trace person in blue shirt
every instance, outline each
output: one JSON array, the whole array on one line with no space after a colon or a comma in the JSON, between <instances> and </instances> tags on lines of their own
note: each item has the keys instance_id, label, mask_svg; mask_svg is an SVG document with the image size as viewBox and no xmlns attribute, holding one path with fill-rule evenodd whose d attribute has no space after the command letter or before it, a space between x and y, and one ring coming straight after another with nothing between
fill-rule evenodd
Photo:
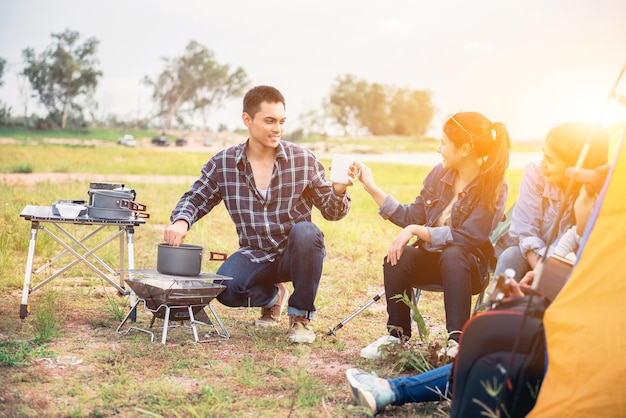
<instances>
[{"instance_id":1,"label":"person in blue shirt","mask_svg":"<svg viewBox=\"0 0 626 418\"><path fill-rule=\"evenodd\" d=\"M452 354L460 336L460 331L470 315L472 290L484 288L483 280L495 252L489 238L493 229L502 218L507 194L507 187L504 177L509 160L509 135L503 123L493 123L482 114L475 112L462 112L451 115L445 123L438 151L444 160L434 167L425 178L421 192L411 204L402 204L377 186L370 168L358 161L359 181L379 206L380 215L403 229L390 245L384 261L384 281L388 316L387 327L389 334L380 338L361 352L362 357L373 358L379 356L379 346L411 338L411 317L409 306L392 299L395 295L410 294L414 285L435 284L443 286L447 329L449 337L448 355ZM416 245L406 245L416 238Z\"/></svg>"},{"instance_id":2,"label":"person in blue shirt","mask_svg":"<svg viewBox=\"0 0 626 418\"><path fill-rule=\"evenodd\" d=\"M494 274L496 278L508 268L512 268L516 273L515 278L518 282L528 272L535 268L539 257L552 254L547 247L574 225L573 203L580 189L582 183L577 182L575 187L571 188L571 194L566 196L568 180L565 174L566 167L574 167L586 141L590 138L588 154L581 168L592 169L607 164L608 154L608 135L605 129L598 125L580 122L566 122L555 127L548 133L543 146L543 158L541 162L531 162L525 168L518 197L513 212L508 237L503 240L508 242L510 246L504 249L499 256ZM562 218L557 218L562 210Z\"/></svg>"}]
</instances>

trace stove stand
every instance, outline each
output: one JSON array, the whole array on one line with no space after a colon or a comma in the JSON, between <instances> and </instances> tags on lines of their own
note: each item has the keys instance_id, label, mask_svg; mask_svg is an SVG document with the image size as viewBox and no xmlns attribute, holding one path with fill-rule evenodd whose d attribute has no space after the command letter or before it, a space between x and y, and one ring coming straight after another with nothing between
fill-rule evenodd
<instances>
[{"instance_id":1,"label":"stove stand","mask_svg":"<svg viewBox=\"0 0 626 418\"><path fill-rule=\"evenodd\" d=\"M182 326L192 329L195 343L209 342L219 340L226 340L230 338L229 334L214 308L210 303L206 304L177 306L165 304L160 305L155 309L151 309L147 307L145 299L139 298L131 308L129 312L117 328L116 333L123 335L128 334L132 329L150 334L151 338L151 342L154 342L154 333L147 329L136 326L131 326L123 329L129 318L136 318L136 311L139 303L143 303L145 311L152 312L153 315L150 324L151 329L156 318L163 316L163 325L161 343L166 344L168 329ZM189 317L186 325L184 320L180 321L181 325L170 325L170 318L177 313L186 309ZM204 335L204 339L199 339L198 325L210 328ZM204 310L205 307L208 307L214 320L209 317ZM198 315L202 320L196 319Z\"/></svg>"}]
</instances>

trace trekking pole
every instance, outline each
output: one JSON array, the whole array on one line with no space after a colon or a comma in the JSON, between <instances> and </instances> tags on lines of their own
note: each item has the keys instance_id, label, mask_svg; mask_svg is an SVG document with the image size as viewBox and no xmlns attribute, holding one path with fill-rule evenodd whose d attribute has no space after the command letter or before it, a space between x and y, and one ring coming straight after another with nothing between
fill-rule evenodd
<instances>
[{"instance_id":1,"label":"trekking pole","mask_svg":"<svg viewBox=\"0 0 626 418\"><path fill-rule=\"evenodd\" d=\"M372 298L365 304L347 317L339 323L334 327L329 327L329 331L324 335L327 336L336 335L334 331L340 329L349 321L372 304L379 300L385 295L385 291L383 290L376 295Z\"/></svg>"}]
</instances>

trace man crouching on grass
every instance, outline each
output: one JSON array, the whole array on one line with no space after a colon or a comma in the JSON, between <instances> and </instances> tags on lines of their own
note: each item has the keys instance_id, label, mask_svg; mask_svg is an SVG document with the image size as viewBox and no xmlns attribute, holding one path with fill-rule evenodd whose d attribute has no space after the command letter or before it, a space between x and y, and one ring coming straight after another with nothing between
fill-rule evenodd
<instances>
[{"instance_id":1,"label":"man crouching on grass","mask_svg":"<svg viewBox=\"0 0 626 418\"><path fill-rule=\"evenodd\" d=\"M256 86L244 96L242 121L250 132L247 141L219 152L202 167L200 176L178 202L170 217L172 224L164 231L164 240L169 245L178 246L183 242L189 228L222 201L235 225L239 238L239 249L220 266L217 273L234 279L222 282L227 288L216 298L224 305L234 307L261 307L261 317L254 322L257 327L278 326L284 306L288 305L290 340L297 343L311 343L316 339L310 323L316 313L314 302L322 272L325 249L323 232L312 222L312 207L316 206L326 220L340 220L348 214L351 200L345 184L331 183L326 180L324 168L311 151L281 140L286 121L284 96L276 89L268 86ZM290 297L284 282L293 282L294 293Z\"/></svg>"}]
</instances>

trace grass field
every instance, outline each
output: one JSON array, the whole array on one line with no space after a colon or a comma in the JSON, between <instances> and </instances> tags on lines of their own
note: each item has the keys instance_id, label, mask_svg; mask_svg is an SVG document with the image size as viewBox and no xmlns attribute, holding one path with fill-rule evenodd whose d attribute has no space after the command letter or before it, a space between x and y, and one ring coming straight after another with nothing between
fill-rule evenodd
<instances>
[{"instance_id":1,"label":"grass field","mask_svg":"<svg viewBox=\"0 0 626 418\"><path fill-rule=\"evenodd\" d=\"M147 269L156 267L156 251L173 206L210 155L205 152L183 152L141 148L77 146L47 144L27 145L0 145L0 172L35 176L39 173L63 173L52 181L0 182L0 299L0 417L39 416L236 417L365 417L368 412L355 406L344 377L346 367L359 367L388 378L414 372L414 368L437 366L434 358L419 358L444 340L442 295L427 293L419 305L431 332L430 341L399 348L380 361L361 360L359 350L385 332L385 300L377 302L338 330L335 337L324 337L325 332L339 323L382 289L382 258L398 229L378 216L376 206L359 184L349 189L354 202L350 214L340 222L327 222L315 211L314 220L325 233L327 256L316 304L319 313L314 325L318 338L312 345L291 345L288 341L286 320L276 329L258 330L251 324L258 315L258 309L235 309L212 303L232 336L229 340L195 344L188 329L170 329L167 345L160 345L159 320L155 323L155 343L143 332L115 333L128 307L128 297L119 296L114 288L83 266L75 266L28 297L32 315L21 321L18 315L31 225L17 216L25 205L49 205L59 199L87 199L88 181L120 181L137 191L137 201L147 205L150 216L146 224L135 229L135 267ZM210 250L231 253L238 247L234 227L221 205L192 228L185 242L201 245ZM370 165L380 186L403 202L412 202L429 167L378 163ZM448 406L446 402L388 408L383 416L405 417L424 416L445 416ZM40 231L36 252L35 267L46 263L56 255L59 245ZM522 170L511 170L507 176L510 186L509 205L515 199ZM116 266L118 246L114 244L98 250L98 257ZM147 327L152 315L140 310L137 322ZM220 264L205 261L202 270L214 272ZM85 226L74 226L71 231L79 235L87 233ZM71 174L88 173L78 179ZM50 266L41 275L53 273ZM42 279L33 275L33 285Z\"/></svg>"}]
</instances>

